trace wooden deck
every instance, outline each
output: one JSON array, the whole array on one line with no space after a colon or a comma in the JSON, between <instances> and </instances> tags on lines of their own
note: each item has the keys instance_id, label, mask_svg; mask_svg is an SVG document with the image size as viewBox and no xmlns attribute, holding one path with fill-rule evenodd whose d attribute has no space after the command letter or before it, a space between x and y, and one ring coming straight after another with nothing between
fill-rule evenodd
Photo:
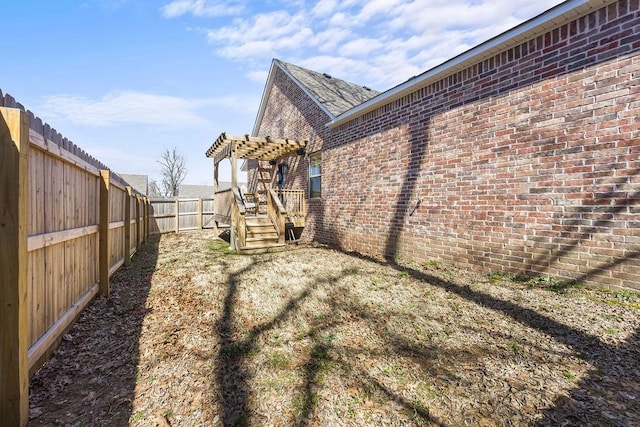
<instances>
[{"instance_id":1,"label":"wooden deck","mask_svg":"<svg viewBox=\"0 0 640 427\"><path fill-rule=\"evenodd\" d=\"M265 252L278 247L284 246L287 240L295 240L299 232L294 231L305 227L306 208L305 201L305 192L301 190L278 190L270 189L264 192L242 194L237 188L216 192L214 199L214 219L216 223L232 225L231 230L231 246L241 253L252 253Z\"/></svg>"}]
</instances>

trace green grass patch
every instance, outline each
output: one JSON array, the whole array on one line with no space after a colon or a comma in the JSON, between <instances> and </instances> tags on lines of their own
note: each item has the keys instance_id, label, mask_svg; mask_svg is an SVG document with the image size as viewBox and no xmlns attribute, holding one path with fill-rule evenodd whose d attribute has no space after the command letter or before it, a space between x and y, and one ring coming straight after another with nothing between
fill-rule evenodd
<instances>
[{"instance_id":1,"label":"green grass patch","mask_svg":"<svg viewBox=\"0 0 640 427\"><path fill-rule=\"evenodd\" d=\"M291 362L290 358L288 354L282 351L273 351L270 356L269 362L272 367L279 369L285 369L291 366Z\"/></svg>"},{"instance_id":2,"label":"green grass patch","mask_svg":"<svg viewBox=\"0 0 640 427\"><path fill-rule=\"evenodd\" d=\"M208 248L212 254L217 255L224 255L229 254L232 252L229 248L229 243L222 239L218 238L211 240L208 244Z\"/></svg>"},{"instance_id":3,"label":"green grass patch","mask_svg":"<svg viewBox=\"0 0 640 427\"><path fill-rule=\"evenodd\" d=\"M510 348L514 355L517 355L523 352L524 348L520 343L515 342L511 342L510 344Z\"/></svg>"},{"instance_id":4,"label":"green grass patch","mask_svg":"<svg viewBox=\"0 0 640 427\"><path fill-rule=\"evenodd\" d=\"M563 370L562 373L563 375L567 380L574 381L576 380L576 375L567 370Z\"/></svg>"},{"instance_id":5,"label":"green grass patch","mask_svg":"<svg viewBox=\"0 0 640 427\"><path fill-rule=\"evenodd\" d=\"M356 268L346 268L342 270L342 275L345 276L355 275L358 273L358 269Z\"/></svg>"},{"instance_id":6,"label":"green grass patch","mask_svg":"<svg viewBox=\"0 0 640 427\"><path fill-rule=\"evenodd\" d=\"M313 392L307 395L296 395L293 400L292 404L294 413L298 416L311 413L313 409L319 401L319 396Z\"/></svg>"},{"instance_id":7,"label":"green grass patch","mask_svg":"<svg viewBox=\"0 0 640 427\"><path fill-rule=\"evenodd\" d=\"M489 279L491 283L497 283L503 280L504 276L503 272L495 270L494 271L490 271L488 274Z\"/></svg>"}]
</instances>

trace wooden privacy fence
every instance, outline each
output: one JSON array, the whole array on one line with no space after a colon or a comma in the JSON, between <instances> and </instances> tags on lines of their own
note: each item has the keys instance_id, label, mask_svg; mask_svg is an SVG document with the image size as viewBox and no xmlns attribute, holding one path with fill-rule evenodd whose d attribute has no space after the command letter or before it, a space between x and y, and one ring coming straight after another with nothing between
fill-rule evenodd
<instances>
[{"instance_id":1,"label":"wooden privacy fence","mask_svg":"<svg viewBox=\"0 0 640 427\"><path fill-rule=\"evenodd\" d=\"M213 198L185 198L181 199L151 199L149 202L149 220L150 234L157 234L169 232L174 232L215 228L214 219L214 215Z\"/></svg>"},{"instance_id":2,"label":"wooden privacy fence","mask_svg":"<svg viewBox=\"0 0 640 427\"><path fill-rule=\"evenodd\" d=\"M18 107L13 99L0 95L0 135L0 419L4 425L25 425L28 417L28 372L38 365L55 346L61 336L97 292L109 296L109 277L122 265L127 263L148 235L148 200L132 192L130 187L101 163L89 156L31 114Z\"/></svg>"}]
</instances>

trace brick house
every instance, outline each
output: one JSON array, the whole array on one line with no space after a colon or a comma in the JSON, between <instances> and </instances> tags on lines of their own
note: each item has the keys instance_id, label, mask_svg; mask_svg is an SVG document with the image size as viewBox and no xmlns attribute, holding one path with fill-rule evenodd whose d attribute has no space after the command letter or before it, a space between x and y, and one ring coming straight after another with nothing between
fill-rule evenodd
<instances>
[{"instance_id":1,"label":"brick house","mask_svg":"<svg viewBox=\"0 0 640 427\"><path fill-rule=\"evenodd\" d=\"M305 153L290 154L269 162L248 161L249 188L259 192L262 186L307 189L306 221L300 237L371 256L420 261L439 260L479 270L540 274L574 279L602 286L640 288L640 36L640 1L569 0L474 48L383 93L274 59L272 64L252 135L308 140ZM271 170L269 179L260 178L258 170Z\"/></svg>"}]
</instances>

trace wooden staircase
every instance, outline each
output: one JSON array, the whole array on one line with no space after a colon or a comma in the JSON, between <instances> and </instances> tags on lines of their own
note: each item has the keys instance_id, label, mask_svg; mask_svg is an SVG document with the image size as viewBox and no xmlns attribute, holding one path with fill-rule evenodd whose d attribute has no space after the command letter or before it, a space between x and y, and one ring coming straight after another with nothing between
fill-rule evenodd
<instances>
[{"instance_id":1,"label":"wooden staircase","mask_svg":"<svg viewBox=\"0 0 640 427\"><path fill-rule=\"evenodd\" d=\"M238 251L242 253L258 253L265 252L275 248L283 247L285 243L279 243L279 237L277 229L275 226L267 216L257 216L253 217L247 216L245 220L246 232L246 245Z\"/></svg>"}]
</instances>

